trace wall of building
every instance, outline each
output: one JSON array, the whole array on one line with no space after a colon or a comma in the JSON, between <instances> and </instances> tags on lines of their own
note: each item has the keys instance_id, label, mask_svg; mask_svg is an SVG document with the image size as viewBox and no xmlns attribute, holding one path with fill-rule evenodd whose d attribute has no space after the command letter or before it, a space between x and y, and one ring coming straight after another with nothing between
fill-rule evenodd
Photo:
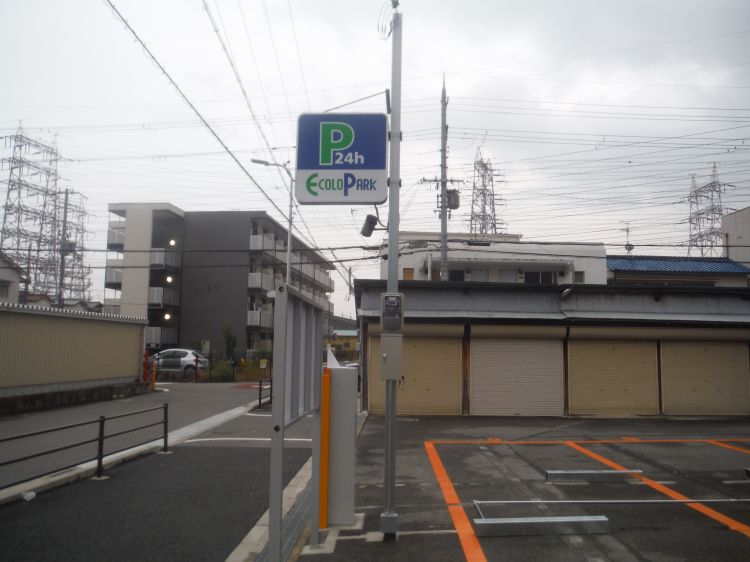
<instances>
[{"instance_id":1,"label":"wall of building","mask_svg":"<svg viewBox=\"0 0 750 562\"><path fill-rule=\"evenodd\" d=\"M246 347L249 256L248 252L251 223L250 212L190 212L185 214L185 253L183 261L183 271L180 328L180 346L194 347L205 339L210 340L212 352L224 353L224 339L221 326L228 324L237 339L236 356L244 356Z\"/></svg>"},{"instance_id":2,"label":"wall of building","mask_svg":"<svg viewBox=\"0 0 750 562\"><path fill-rule=\"evenodd\" d=\"M750 266L750 207L748 207L722 217L722 229L725 235L725 256L733 260L744 264Z\"/></svg>"},{"instance_id":3,"label":"wall of building","mask_svg":"<svg viewBox=\"0 0 750 562\"><path fill-rule=\"evenodd\" d=\"M0 302L18 303L19 299L20 285L20 275L16 269L14 268L0 256L0 282L8 283L8 294L6 299L0 294Z\"/></svg>"},{"instance_id":4,"label":"wall of building","mask_svg":"<svg viewBox=\"0 0 750 562\"><path fill-rule=\"evenodd\" d=\"M516 319L522 322L537 320L564 322L571 319L622 321L638 320L655 321L707 321L725 323L750 323L750 294L747 289L719 288L672 289L663 287L643 288L623 288L585 285L566 288L559 287L497 286L490 284L416 282L412 285L404 285L400 290L405 293L405 320L440 319ZM367 286L358 297L358 314L366 316L379 316L381 294L386 286L384 281L368 280L360 283Z\"/></svg>"},{"instance_id":5,"label":"wall of building","mask_svg":"<svg viewBox=\"0 0 750 562\"><path fill-rule=\"evenodd\" d=\"M701 285L706 286L747 288L748 284L747 275L742 274L716 273L704 274L672 272L637 272L609 271L608 278L610 284L627 285L680 286L694 286Z\"/></svg>"},{"instance_id":6,"label":"wall of building","mask_svg":"<svg viewBox=\"0 0 750 562\"><path fill-rule=\"evenodd\" d=\"M125 316L147 317L150 270L150 254L153 223L153 207L145 205L128 205L127 210L125 228L125 232L120 313Z\"/></svg>"},{"instance_id":7,"label":"wall of building","mask_svg":"<svg viewBox=\"0 0 750 562\"><path fill-rule=\"evenodd\" d=\"M45 393L135 382L142 376L145 319L131 319L119 317L106 317L96 314L64 312L25 306L0 304L0 355L2 362L0 373L0 397Z\"/></svg>"},{"instance_id":8,"label":"wall of building","mask_svg":"<svg viewBox=\"0 0 750 562\"><path fill-rule=\"evenodd\" d=\"M483 245L478 245L468 239L464 241L456 240L460 236L466 237L466 233L449 235L448 252L448 270L462 270L464 281L512 283L525 283L526 272L553 272L553 284L571 284L575 282L575 272L582 274L585 284L607 284L606 250L602 244L581 245L577 244L543 244L531 242L496 241ZM426 280L436 280L440 269L440 246L431 233L425 233L423 240L419 240L417 234L411 232L400 242L399 279ZM387 278L387 260L381 260L380 279Z\"/></svg>"}]
</instances>

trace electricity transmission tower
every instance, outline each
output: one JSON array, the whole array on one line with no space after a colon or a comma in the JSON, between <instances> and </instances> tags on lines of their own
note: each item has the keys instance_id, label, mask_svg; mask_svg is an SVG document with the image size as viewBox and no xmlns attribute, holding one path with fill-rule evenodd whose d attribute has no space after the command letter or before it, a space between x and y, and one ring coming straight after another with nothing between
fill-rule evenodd
<instances>
[{"instance_id":1,"label":"electricity transmission tower","mask_svg":"<svg viewBox=\"0 0 750 562\"><path fill-rule=\"evenodd\" d=\"M470 233L475 234L496 234L503 231L506 225L503 221L497 218L496 207L502 205L503 200L495 192L495 178L499 174L493 170L491 162L482 158L481 148L478 148L475 156L473 178L472 203L470 221Z\"/></svg>"},{"instance_id":2,"label":"electricity transmission tower","mask_svg":"<svg viewBox=\"0 0 750 562\"><path fill-rule=\"evenodd\" d=\"M689 228L688 255L696 255L714 257L721 257L723 249L722 242L721 218L724 213L721 197L727 186L732 186L719 181L716 163L714 163L710 182L698 186L694 173L691 178L691 188L687 199L690 207L690 212L688 220Z\"/></svg>"},{"instance_id":3,"label":"electricity transmission tower","mask_svg":"<svg viewBox=\"0 0 750 562\"><path fill-rule=\"evenodd\" d=\"M59 188L61 180L58 174L59 154L54 146L47 145L27 136L20 127L16 134L0 138L5 150L10 152L10 156L0 159L0 170L7 169L6 195L0 232L0 249L26 272L26 294L33 292L57 297L60 306L60 293L64 298L87 299L90 286L90 269L84 262L85 223L87 214L80 195Z\"/></svg>"}]
</instances>

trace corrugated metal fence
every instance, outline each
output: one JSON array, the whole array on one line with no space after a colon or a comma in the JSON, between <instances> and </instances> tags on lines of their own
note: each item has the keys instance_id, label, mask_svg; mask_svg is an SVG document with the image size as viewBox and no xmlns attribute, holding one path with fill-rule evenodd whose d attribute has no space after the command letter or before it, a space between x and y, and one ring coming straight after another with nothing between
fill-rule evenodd
<instances>
[{"instance_id":1,"label":"corrugated metal fence","mask_svg":"<svg viewBox=\"0 0 750 562\"><path fill-rule=\"evenodd\" d=\"M86 313L70 312L12 304L0 303L0 397L55 392L134 382L141 377L146 319Z\"/></svg>"}]
</instances>

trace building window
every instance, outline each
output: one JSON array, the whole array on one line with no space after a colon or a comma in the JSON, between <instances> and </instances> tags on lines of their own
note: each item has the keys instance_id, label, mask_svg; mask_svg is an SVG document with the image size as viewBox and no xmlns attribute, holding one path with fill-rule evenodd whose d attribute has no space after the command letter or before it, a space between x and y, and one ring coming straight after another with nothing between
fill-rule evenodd
<instances>
[{"instance_id":1,"label":"building window","mask_svg":"<svg viewBox=\"0 0 750 562\"><path fill-rule=\"evenodd\" d=\"M581 271L575 271L574 273L574 277L573 282L576 284L581 284L585 283L585 272Z\"/></svg>"},{"instance_id":2,"label":"building window","mask_svg":"<svg viewBox=\"0 0 750 562\"><path fill-rule=\"evenodd\" d=\"M8 299L9 297L9 289L10 285L8 281L0 281L0 299Z\"/></svg>"},{"instance_id":3,"label":"building window","mask_svg":"<svg viewBox=\"0 0 750 562\"><path fill-rule=\"evenodd\" d=\"M403 280L414 280L414 268L403 268Z\"/></svg>"},{"instance_id":4,"label":"building window","mask_svg":"<svg viewBox=\"0 0 750 562\"><path fill-rule=\"evenodd\" d=\"M454 270L449 270L449 281L464 281L464 277L465 273L463 269L456 269Z\"/></svg>"},{"instance_id":5,"label":"building window","mask_svg":"<svg viewBox=\"0 0 750 562\"><path fill-rule=\"evenodd\" d=\"M554 272L548 271L525 271L524 274L524 283L528 285L549 285L553 284L554 280Z\"/></svg>"}]
</instances>

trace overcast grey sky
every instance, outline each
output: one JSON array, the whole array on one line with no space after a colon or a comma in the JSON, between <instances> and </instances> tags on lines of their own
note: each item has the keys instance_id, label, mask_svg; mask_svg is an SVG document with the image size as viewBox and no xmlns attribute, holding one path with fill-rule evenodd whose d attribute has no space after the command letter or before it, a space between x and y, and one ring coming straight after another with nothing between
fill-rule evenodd
<instances>
[{"instance_id":1,"label":"overcast grey sky","mask_svg":"<svg viewBox=\"0 0 750 562\"><path fill-rule=\"evenodd\" d=\"M727 206L738 209L750 204L750 100L750 4L746 1L484 1L404 0L402 195L402 230L439 230L434 187L419 181L439 174L440 87L444 73L448 90L449 176L463 180L461 209L452 216L450 231L468 231L472 163L478 146L506 180L497 186L506 203L498 212L508 230L531 240L604 241L612 253L622 252L621 221L629 221L636 253L682 254L687 237L688 193L692 173L704 181L715 161L722 180L735 185L724 195ZM220 147L108 7L100 0L0 2L0 136L13 133L21 120L27 134L56 143L65 160L59 167L69 186L88 197L92 249L105 249L108 202L168 201L186 210L263 209L284 220ZM390 3L379 0L206 0L232 55L260 124L277 160L293 162L297 114L322 111L390 88L390 42L379 37L378 26ZM283 210L288 198L278 173L250 163L250 158L271 158L247 107L201 0L112 0L161 63ZM302 207L301 233L322 248L377 243L381 238L361 239L359 229L371 207ZM337 253L358 277L377 277L379 271L371 253L348 249ZM336 313L354 315L353 300L347 297L343 280L337 276ZM383 95L347 107L348 111L385 111ZM93 298L103 297L103 270L95 269ZM91 253L91 265L102 268L106 254Z\"/></svg>"}]
</instances>

